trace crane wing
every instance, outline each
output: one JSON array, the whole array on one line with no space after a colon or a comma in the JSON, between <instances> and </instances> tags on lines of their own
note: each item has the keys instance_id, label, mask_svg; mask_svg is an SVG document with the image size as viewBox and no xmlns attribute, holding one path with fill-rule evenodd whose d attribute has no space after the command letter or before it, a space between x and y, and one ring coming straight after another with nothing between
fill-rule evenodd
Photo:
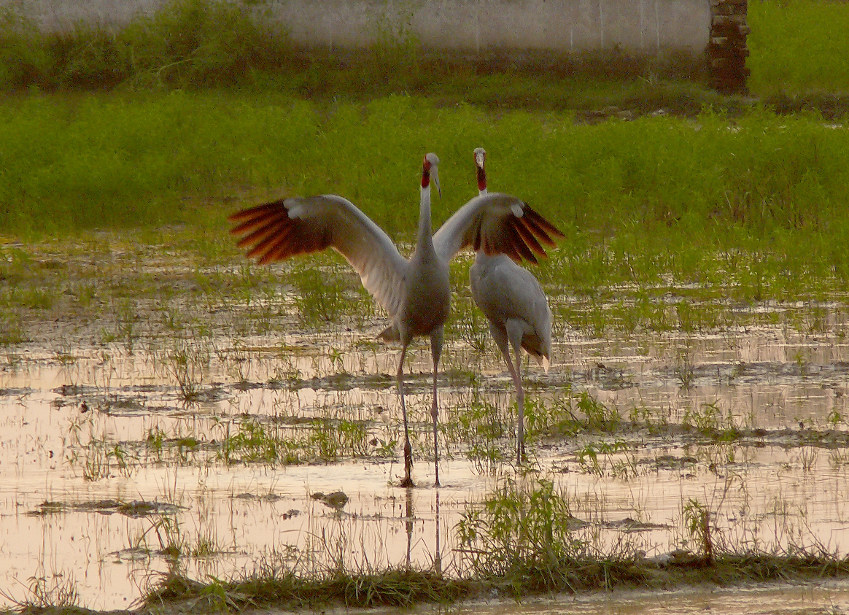
<instances>
[{"instance_id":1,"label":"crane wing","mask_svg":"<svg viewBox=\"0 0 849 615\"><path fill-rule=\"evenodd\" d=\"M504 253L517 262L524 259L537 264L536 255L545 256L545 251L542 245L555 246L554 239L564 236L556 227L524 202L515 197L500 193L491 193L473 198L450 217L433 236L435 251L442 258L448 260L463 248L470 246L476 251L481 249L487 254Z\"/></svg>"},{"instance_id":2,"label":"crane wing","mask_svg":"<svg viewBox=\"0 0 849 615\"><path fill-rule=\"evenodd\" d=\"M248 249L247 256L262 264L284 260L297 255L315 252L330 247L342 254L359 275L365 288L391 316L399 311L402 300L403 280L408 263L385 232L348 200L336 195L321 195L308 197L282 199L233 213L228 220L235 225L229 231L239 238L237 246Z\"/></svg>"}]
</instances>

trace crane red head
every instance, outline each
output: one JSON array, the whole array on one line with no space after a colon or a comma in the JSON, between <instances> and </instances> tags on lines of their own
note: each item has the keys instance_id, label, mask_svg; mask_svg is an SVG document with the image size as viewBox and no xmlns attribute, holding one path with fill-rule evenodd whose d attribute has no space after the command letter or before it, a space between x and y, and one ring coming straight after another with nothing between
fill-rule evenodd
<instances>
[{"instance_id":1,"label":"crane red head","mask_svg":"<svg viewBox=\"0 0 849 615\"><path fill-rule=\"evenodd\" d=\"M440 196L441 196L441 190L438 178L438 168L439 160L435 153L429 153L424 156L423 164L421 188L427 188L432 180Z\"/></svg>"},{"instance_id":2,"label":"crane red head","mask_svg":"<svg viewBox=\"0 0 849 615\"><path fill-rule=\"evenodd\" d=\"M483 148L479 147L474 150L474 156L476 167L477 180L479 191L483 193L487 191L487 185L485 169L486 152Z\"/></svg>"}]
</instances>

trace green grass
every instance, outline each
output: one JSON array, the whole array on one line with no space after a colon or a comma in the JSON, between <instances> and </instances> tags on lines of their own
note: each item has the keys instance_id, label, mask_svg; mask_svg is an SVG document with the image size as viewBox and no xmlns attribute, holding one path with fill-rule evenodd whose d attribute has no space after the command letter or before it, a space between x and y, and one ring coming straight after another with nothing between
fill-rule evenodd
<instances>
[{"instance_id":1,"label":"green grass","mask_svg":"<svg viewBox=\"0 0 849 615\"><path fill-rule=\"evenodd\" d=\"M491 187L521 195L565 231L566 239L539 272L540 280L598 296L608 285L639 284L644 299L668 283L721 287L732 297L748 300L810 296L843 285L849 276L849 255L841 246L849 228L849 211L843 205L844 187L849 181L849 137L812 114L785 116L758 107L734 119L707 109L693 118L645 117L629 122L575 123L573 113L514 110L495 113L468 105L445 108L426 97L392 96L368 102L314 103L279 94L212 91L17 96L0 102L0 120L8 129L0 133L0 225L8 236L31 238L72 235L96 227L152 229L181 222L217 240L215 258L227 244L225 216L235 209L279 194L339 193L351 199L397 240L411 241L417 212L417 173L424 151L440 154L443 197L434 204L436 225L474 194L470 151L479 144L489 148ZM684 306L671 315L644 313L639 318L700 327ZM314 306L314 321L344 308L347 282L331 304ZM0 271L9 280L21 275L20 257L13 250ZM18 297L19 302L49 306L50 295ZM304 288L315 284L305 274L292 279Z\"/></svg>"},{"instance_id":2,"label":"green grass","mask_svg":"<svg viewBox=\"0 0 849 615\"><path fill-rule=\"evenodd\" d=\"M369 98L402 92L423 94L493 106L597 109L619 103L645 110L664 106L693 111L702 103L719 104L729 99L711 94L702 87L706 81L706 66L700 59L671 55L658 59L634 57L617 50L576 55L515 54L481 54L471 59L447 53L426 53L407 32L387 32L366 52L304 50L293 46L263 11L243 11L239 3L220 0L173 0L151 16L140 16L116 31L81 24L64 34L45 34L11 7L0 10L0 87L7 89L36 88L51 90L60 89L245 86L277 90L312 98ZM849 42L841 35L849 24L849 11L842 2L816 0L752 1L748 6L750 90L758 96L817 92L846 93L848 70Z\"/></svg>"},{"instance_id":3,"label":"green grass","mask_svg":"<svg viewBox=\"0 0 849 615\"><path fill-rule=\"evenodd\" d=\"M751 31L747 41L751 53L746 63L751 71L749 85L752 92L760 96L823 93L849 93L849 39L845 36L849 23L849 7L843 2L812 0L785 0L778 2L766 0L753 0L749 2L748 21Z\"/></svg>"},{"instance_id":4,"label":"green grass","mask_svg":"<svg viewBox=\"0 0 849 615\"><path fill-rule=\"evenodd\" d=\"M708 75L703 59L670 54L662 58L637 58L617 50L573 55L487 53L471 59L450 53L427 53L408 32L387 32L369 49L356 52L298 49L263 11L244 11L239 3L222 0L173 0L151 16L140 16L118 30L79 24L72 32L47 35L11 7L0 10L0 89L80 89L127 87L135 89L237 86L279 91L311 98L355 98L360 100L404 92L503 108L571 108L594 112L610 105L649 112L661 106L693 114L703 104L739 106L739 102L711 93L704 87ZM748 6L750 90L760 97L818 93L846 93L849 74L849 43L842 34L849 25L849 11L843 2L813 0L788 0L781 2L754 0ZM831 107L835 101L822 100L823 107Z\"/></svg>"}]
</instances>

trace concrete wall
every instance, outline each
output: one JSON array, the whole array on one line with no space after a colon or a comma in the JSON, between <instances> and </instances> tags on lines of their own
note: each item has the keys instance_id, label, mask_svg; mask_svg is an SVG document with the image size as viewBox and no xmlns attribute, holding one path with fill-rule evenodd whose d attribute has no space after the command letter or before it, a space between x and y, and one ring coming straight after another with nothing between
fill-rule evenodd
<instances>
[{"instance_id":1,"label":"concrete wall","mask_svg":"<svg viewBox=\"0 0 849 615\"><path fill-rule=\"evenodd\" d=\"M478 51L510 48L559 52L608 49L618 46L623 49L648 54L666 50L688 51L695 54L703 53L708 43L711 21L710 0L265 0L259 3L261 9L270 9L270 17L288 32L294 42L305 45L347 47L367 45L383 38L413 35L426 47ZM49 30L65 29L82 20L112 26L122 26L138 13L151 14L164 4L166 0L0 0L0 5L14 6Z\"/></svg>"}]
</instances>

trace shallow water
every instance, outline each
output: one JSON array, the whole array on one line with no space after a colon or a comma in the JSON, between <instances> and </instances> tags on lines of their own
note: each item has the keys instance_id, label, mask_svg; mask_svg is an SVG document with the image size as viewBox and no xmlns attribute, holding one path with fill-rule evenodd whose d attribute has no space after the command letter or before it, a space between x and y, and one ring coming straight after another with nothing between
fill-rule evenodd
<instances>
[{"instance_id":1,"label":"shallow water","mask_svg":"<svg viewBox=\"0 0 849 615\"><path fill-rule=\"evenodd\" d=\"M612 433L582 431L573 437L540 437L529 443L530 471L517 473L513 463L512 383L491 346L483 357L458 340L448 340L440 383L441 421L447 426L441 441L440 489L434 489L429 434L429 354L424 343L413 349L407 400L414 424L415 490L401 489L400 413L393 379L399 349L372 343L382 323L370 320L361 332L341 326L320 332L272 327L265 333L233 335L234 322L245 315L245 306L215 305L225 323L201 337L139 333L135 339L103 341L94 322L78 331L60 324L32 342L6 348L0 374L0 572L1 606L32 598L33 592L73 587L82 606L99 609L128 608L163 573L176 568L198 578L230 578L282 565L320 572L341 564L355 571L411 564L456 573L468 565L457 545L456 522L509 479L530 485L545 477L569 498L572 515L588 524L575 533L603 550L622 543L658 558L680 547L692 547L682 510L691 499L709 508L718 546L787 550L796 547L849 551L849 459L845 447L849 353L846 316L838 307L816 306L828 315L828 326L806 334L784 323L701 333L612 333L594 339L563 326L557 340L552 368L547 374L526 363L528 398L551 408L584 392L620 414L624 423ZM506 604L459 606L456 611L545 613L558 611L636 613L713 611L809 613L815 608L846 610L846 587L827 584L728 591L663 592L660 602L643 594L604 594ZM327 447L329 452L292 465L267 462L261 444L227 448L248 424L261 427L279 442L301 440L298 456ZM466 411L484 402L494 405L502 435L491 439L456 426ZM744 436L724 443L699 432L699 425L744 430ZM342 490L350 500L338 511L311 495ZM590 462L582 451L605 444L622 445ZM345 420L368 433L346 441L339 427ZM798 314L803 323L808 305L764 307ZM137 316L139 324L159 317L149 306ZM489 461L475 445L497 454Z\"/></svg>"},{"instance_id":2,"label":"shallow water","mask_svg":"<svg viewBox=\"0 0 849 615\"><path fill-rule=\"evenodd\" d=\"M737 615L744 612L753 615L833 615L849 612L849 584L828 582L802 585L785 584L727 589L701 588L670 591L636 592L627 591L571 596L550 596L525 600L519 603L502 601L478 602L442 611L459 615L470 613L486 615L559 615L565 612L583 615L607 614L618 615L644 615L706 613L725 615ZM433 608L423 607L412 612L418 613L438 612Z\"/></svg>"}]
</instances>

